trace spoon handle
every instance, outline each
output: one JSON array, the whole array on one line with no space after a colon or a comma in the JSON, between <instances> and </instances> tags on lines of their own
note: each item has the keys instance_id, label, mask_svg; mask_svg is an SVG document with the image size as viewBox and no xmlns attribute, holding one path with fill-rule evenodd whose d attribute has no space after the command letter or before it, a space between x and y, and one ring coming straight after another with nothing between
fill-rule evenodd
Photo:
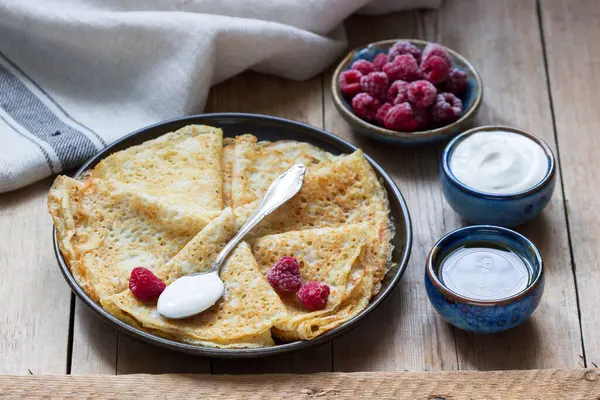
<instances>
[{"instance_id":1,"label":"spoon handle","mask_svg":"<svg viewBox=\"0 0 600 400\"><path fill-rule=\"evenodd\" d=\"M227 244L217 256L210 269L210 272L218 271L231 252L254 227L266 217L294 196L302 187L306 169L303 164L295 164L287 171L273 181L265 193L258 207L236 234Z\"/></svg>"}]
</instances>

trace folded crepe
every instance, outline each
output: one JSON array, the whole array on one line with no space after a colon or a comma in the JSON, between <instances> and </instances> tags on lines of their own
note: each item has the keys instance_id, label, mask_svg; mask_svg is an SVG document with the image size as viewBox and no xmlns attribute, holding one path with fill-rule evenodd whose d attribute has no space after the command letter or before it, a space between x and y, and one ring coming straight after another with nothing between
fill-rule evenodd
<instances>
[{"instance_id":1,"label":"folded crepe","mask_svg":"<svg viewBox=\"0 0 600 400\"><path fill-rule=\"evenodd\" d=\"M48 207L56 228L59 248L76 281L94 301L99 301L102 297L120 292L128 287L128 280L132 269L140 265L152 270L166 263L180 251L211 219L207 216L197 213L186 213L171 206L140 195L136 192L124 191L101 180L92 179L82 182L60 175L51 187L48 198Z\"/></svg>"},{"instance_id":2,"label":"folded crepe","mask_svg":"<svg viewBox=\"0 0 600 400\"><path fill-rule=\"evenodd\" d=\"M322 162L332 160L335 156L308 143L289 141L270 142L266 141L257 142L257 138L248 134L236 137L235 143L232 185L232 207L239 207L261 198L273 181L293 165L297 163L302 163L309 169Z\"/></svg>"},{"instance_id":3,"label":"folded crepe","mask_svg":"<svg viewBox=\"0 0 600 400\"><path fill-rule=\"evenodd\" d=\"M259 237L276 233L296 231L321 227L335 227L353 223L369 222L374 229L369 231L367 250L370 256L364 258L370 262L366 267L373 270L373 295L379 292L382 280L390 266L392 246L390 242L393 236L389 216L389 205L386 193L370 165L364 157L363 152L359 150L351 154L321 163L308 170L302 188L298 194L262 222L250 233L250 237ZM238 225L244 222L257 206L256 201L235 210L240 215Z\"/></svg>"},{"instance_id":4,"label":"folded crepe","mask_svg":"<svg viewBox=\"0 0 600 400\"><path fill-rule=\"evenodd\" d=\"M370 297L370 289L366 292L355 287L369 281L371 272L360 265L368 233L371 228L368 223L344 225L336 228L322 228L291 232L266 236L252 241L252 249L262 273L266 275L270 268L283 256L292 256L299 261L302 282L318 281L327 284L331 291L324 309L313 311L309 310L299 303L295 295L280 295L290 316L276 323L274 333L279 337L286 340L300 339L304 340L313 338L342 323L349 317L349 310L361 310ZM342 305L346 308L339 314Z\"/></svg>"},{"instance_id":5,"label":"folded crepe","mask_svg":"<svg viewBox=\"0 0 600 400\"><path fill-rule=\"evenodd\" d=\"M186 211L220 211L223 207L223 178L222 174L223 136L221 129L200 125L190 125L139 145L131 147L113 154L100 162L90 173L93 178L116 182L129 186L131 190L155 198Z\"/></svg>"},{"instance_id":6,"label":"folded crepe","mask_svg":"<svg viewBox=\"0 0 600 400\"><path fill-rule=\"evenodd\" d=\"M49 193L48 206L56 227L59 247L76 280L93 300L98 301L105 296L120 292L126 288L131 269L140 265L152 270L168 262L210 221L218 215L222 206L222 133L220 129L203 126L190 126L113 154L102 161L80 181L63 176L57 177Z\"/></svg>"},{"instance_id":7,"label":"folded crepe","mask_svg":"<svg viewBox=\"0 0 600 400\"><path fill-rule=\"evenodd\" d=\"M223 207L232 207L232 190L233 170L233 166L235 159L235 142L236 142L234 138L223 138L223 158L222 162L223 178Z\"/></svg>"},{"instance_id":8,"label":"folded crepe","mask_svg":"<svg viewBox=\"0 0 600 400\"><path fill-rule=\"evenodd\" d=\"M146 303L135 298L130 290L126 290L119 294L102 299L102 306L120 319L162 336L178 341L214 347L230 348L243 347L261 347L274 345L270 329L277 323L289 317L280 298L268 283L259 268L247 244L243 241L227 260L220 271L220 276L225 286L225 294L214 306L198 315L178 320L164 318L158 314L155 302ZM232 210L227 207L220 216L207 225L181 252L166 264L156 270L156 275L168 284L186 274L207 271L218 253L235 233L235 220Z\"/></svg>"}]
</instances>

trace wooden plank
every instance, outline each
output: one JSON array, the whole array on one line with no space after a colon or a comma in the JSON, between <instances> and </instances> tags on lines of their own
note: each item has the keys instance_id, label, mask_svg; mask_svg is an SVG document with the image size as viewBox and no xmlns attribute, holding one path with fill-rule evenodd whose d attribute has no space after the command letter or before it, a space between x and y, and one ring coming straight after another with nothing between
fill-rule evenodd
<instances>
[{"instance_id":1,"label":"wooden plank","mask_svg":"<svg viewBox=\"0 0 600 400\"><path fill-rule=\"evenodd\" d=\"M71 374L122 374L145 373L210 373L210 361L206 358L192 356L150 345L129 337L119 332L113 327L92 313L85 305L78 301L76 305L73 348L72 352L71 369Z\"/></svg>"},{"instance_id":2,"label":"wooden plank","mask_svg":"<svg viewBox=\"0 0 600 400\"><path fill-rule=\"evenodd\" d=\"M119 333L118 336L117 359L117 364L116 368L117 374L133 374L143 370L146 373L158 374L165 373L210 373L210 360L207 358L190 355L157 347L140 341Z\"/></svg>"},{"instance_id":3,"label":"wooden plank","mask_svg":"<svg viewBox=\"0 0 600 400\"><path fill-rule=\"evenodd\" d=\"M398 373L328 373L297 375L214 376L208 375L137 375L115 376L0 376L0 389L5 399L68 399L83 398L106 399L153 399L162 397L172 399L207 398L234 399L309 399L313 398L336 399L376 398L406 400L451 400L490 399L516 400L568 399L572 400L597 398L600 393L599 370L549 370L486 372Z\"/></svg>"},{"instance_id":4,"label":"wooden plank","mask_svg":"<svg viewBox=\"0 0 600 400\"><path fill-rule=\"evenodd\" d=\"M597 188L600 183L600 175L598 171L598 150L600 146L598 102L597 86L600 81L600 45L600 6L596 0L543 0L541 4L541 16L546 47L549 76L555 116L555 123L562 165L564 193L567 200L570 231L579 298L582 331L587 365L600 365L600 315L596 309L600 303L600 293L598 286L600 275L600 199ZM564 269L571 267L565 264Z\"/></svg>"},{"instance_id":5,"label":"wooden plank","mask_svg":"<svg viewBox=\"0 0 600 400\"><path fill-rule=\"evenodd\" d=\"M226 81L212 88L207 103L205 112L244 112L271 115L307 123L319 127L323 127L322 102L322 84L320 76L304 82L298 82L252 72L248 72Z\"/></svg>"},{"instance_id":6,"label":"wooden plank","mask_svg":"<svg viewBox=\"0 0 600 400\"><path fill-rule=\"evenodd\" d=\"M322 84L322 80L320 76L306 82L296 82L256 73L248 72L223 83L212 89L209 98L206 112L217 112L221 111L254 113L272 115L307 123L319 127L323 127ZM270 357L266 361L248 360L213 360L213 373L257 373L280 372L297 372L305 373L312 372L331 371L331 345L327 344L317 348L280 356Z\"/></svg>"},{"instance_id":7,"label":"wooden plank","mask_svg":"<svg viewBox=\"0 0 600 400\"><path fill-rule=\"evenodd\" d=\"M334 108L330 92L331 70L325 81L325 124L326 130L350 140L375 159L393 178L407 200L413 223L413 246L409 265L395 293L366 321L356 329L334 341L334 371L396 370L457 370L457 363L453 331L450 327L434 315L434 311L427 300L423 282L425 259L433 243L447 231L443 217L443 199L438 182L438 161L442 147L401 148L365 139L354 133ZM374 41L395 38L427 38L424 33L435 30L435 19L420 12L405 12L382 17L352 17L346 24L351 49Z\"/></svg>"},{"instance_id":8,"label":"wooden plank","mask_svg":"<svg viewBox=\"0 0 600 400\"><path fill-rule=\"evenodd\" d=\"M52 180L45 180L21 190L0 195L0 283L0 301L2 308L0 315L0 373L25 374L61 374L66 372L70 305L71 297L70 292L57 266L51 242L51 219L47 211L46 196Z\"/></svg>"},{"instance_id":9,"label":"wooden plank","mask_svg":"<svg viewBox=\"0 0 600 400\"><path fill-rule=\"evenodd\" d=\"M71 364L71 374L112 374L116 373L117 349L117 332L108 322L104 321L77 298L75 305L73 341Z\"/></svg>"},{"instance_id":10,"label":"wooden plank","mask_svg":"<svg viewBox=\"0 0 600 400\"><path fill-rule=\"evenodd\" d=\"M467 57L481 73L485 88L484 101L477 123L481 125L496 123L520 127L540 136L556 150L544 65L540 32L535 1L508 0L494 1L453 0L445 2L440 12L438 28L442 42ZM460 369L512 369L555 368L583 366L574 278L572 272L564 205L559 180L552 202L538 219L518 229L538 245L545 261L546 282L544 298L532 319L513 331L498 335L476 336L456 330ZM443 218L455 228L462 222L446 204Z\"/></svg>"},{"instance_id":11,"label":"wooden plank","mask_svg":"<svg viewBox=\"0 0 600 400\"><path fill-rule=\"evenodd\" d=\"M232 360L216 359L212 361L214 374L247 374L284 373L294 373L299 374L323 372L330 372L332 369L331 353L332 355L331 343L327 343L316 347L298 351L292 353L267 357L260 359L244 359Z\"/></svg>"}]
</instances>

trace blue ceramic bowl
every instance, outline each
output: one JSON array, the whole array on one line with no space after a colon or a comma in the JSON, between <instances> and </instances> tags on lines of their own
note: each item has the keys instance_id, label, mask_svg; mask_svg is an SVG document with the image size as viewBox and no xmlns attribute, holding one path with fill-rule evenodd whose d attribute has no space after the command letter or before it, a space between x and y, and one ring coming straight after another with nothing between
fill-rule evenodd
<instances>
[{"instance_id":1,"label":"blue ceramic bowl","mask_svg":"<svg viewBox=\"0 0 600 400\"><path fill-rule=\"evenodd\" d=\"M447 322L461 329L476 333L492 333L504 331L513 328L526 320L538 306L543 292L544 282L543 263L542 258L535 245L519 233L505 228L487 225L479 225L459 229L447 234L434 245L427 259L425 278L426 290L430 301L433 306ZM456 249L468 243L492 242L509 248L528 261L532 268L532 276L527 287L521 292L503 299L490 301L475 300L460 295L447 288L438 277L438 271L443 259Z\"/></svg>"},{"instance_id":2,"label":"blue ceramic bowl","mask_svg":"<svg viewBox=\"0 0 600 400\"><path fill-rule=\"evenodd\" d=\"M497 225L507 227L514 227L522 224L536 217L548 203L552 196L556 182L555 163L554 155L548 145L541 138L522 130L504 126L485 126L472 129L456 137L448 144L443 152L440 171L440 178L443 193L447 201L458 214L471 223ZM449 164L453 151L460 142L475 133L498 130L516 133L527 137L539 144L547 155L548 161L548 171L545 177L538 184L531 188L521 192L509 195L502 195L483 192L467 186L457 179L450 169Z\"/></svg>"},{"instance_id":3,"label":"blue ceramic bowl","mask_svg":"<svg viewBox=\"0 0 600 400\"><path fill-rule=\"evenodd\" d=\"M387 53L390 47L399 40L406 40L408 39L395 39L371 43L367 46L358 48L350 52L338 65L333 75L331 85L334 104L339 112L355 131L368 137L394 144L405 145L419 145L448 140L453 137L471 127L482 102L483 94L483 86L481 78L477 70L460 54L444 46L452 59L454 67L462 70L467 74L469 85L466 93L462 97L464 114L460 119L450 124L438 128L415 132L400 132L386 129L362 120L353 113L350 101L342 95L339 86L339 78L341 73L349 69L354 62L360 59L371 61L380 53ZM408 40L422 51L429 42L420 40Z\"/></svg>"}]
</instances>

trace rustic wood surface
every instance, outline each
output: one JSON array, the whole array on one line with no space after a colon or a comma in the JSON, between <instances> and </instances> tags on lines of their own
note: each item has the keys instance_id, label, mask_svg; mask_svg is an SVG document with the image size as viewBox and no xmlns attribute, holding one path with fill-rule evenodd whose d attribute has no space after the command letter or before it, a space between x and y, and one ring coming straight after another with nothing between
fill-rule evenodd
<instances>
[{"instance_id":1,"label":"rustic wood surface","mask_svg":"<svg viewBox=\"0 0 600 400\"><path fill-rule=\"evenodd\" d=\"M52 248L51 233L52 222L47 212L45 197L53 180L49 179L30 186L20 191L5 195L0 198L0 283L0 301L2 305L0 313L0 373L27 374L29 370L36 374L47 373L59 374L67 372L69 323L71 295L67 285L57 267Z\"/></svg>"},{"instance_id":2,"label":"rustic wood surface","mask_svg":"<svg viewBox=\"0 0 600 400\"><path fill-rule=\"evenodd\" d=\"M555 118L555 133L558 141L567 211L573 258L573 269L577 284L582 341L585 347L585 362L590 366L600 365L600 314L597 308L600 304L600 228L600 197L598 191L600 180L598 157L600 148L598 93L594 83L600 82L600 4L595 0L552 1L542 2L541 13L546 51L550 89Z\"/></svg>"},{"instance_id":3,"label":"rustic wood surface","mask_svg":"<svg viewBox=\"0 0 600 400\"><path fill-rule=\"evenodd\" d=\"M443 200L438 181L438 164L443 145L423 148L399 148L363 139L352 131L335 110L330 95L331 70L307 82L295 82L248 72L212 88L206 111L258 112L298 120L327 130L354 142L380 163L391 174L408 201L414 226L414 241L410 263L397 291L362 325L333 342L302 353L251 361L212 360L175 353L131 340L103 322L72 296L56 265L50 239L51 220L46 211L46 195L52 179L0 196L0 303L0 373L21 375L60 374L200 373L231 374L254 372L296 373L342 371L441 371L596 367L600 360L600 315L595 308L600 302L600 210L600 200L595 189L600 183L595 157L600 141L597 130L600 123L594 82L600 84L600 6L597 0L445 0L441 9L434 11L416 11L377 17L352 17L345 23L351 47L388 38L419 38L438 41L465 55L480 70L485 86L484 101L477 124L506 124L526 129L543 137L555 151L560 168L559 181L551 204L538 219L519 229L539 245L546 261L546 292L539 308L529 322L506 334L483 336L470 335L445 324L428 303L422 282L425 256L435 241L445 233L464 224ZM119 381L91 380L89 390L119 388ZM524 374L520 382L535 382L546 371ZM420 379L440 379L450 386L452 375L431 375ZM60 390L70 383L84 385L83 380L61 380L54 389ZM580 372L557 372L563 379L570 379ZM558 380L543 387L564 390ZM469 375L488 383L486 375ZM13 381L1 378L0 387ZM37 385L48 384L41 378L36 378Z\"/></svg>"},{"instance_id":4,"label":"rustic wood surface","mask_svg":"<svg viewBox=\"0 0 600 400\"><path fill-rule=\"evenodd\" d=\"M78 399L82 398L138 400L162 398L174 399L207 398L234 399L345 399L372 398L410 400L493 400L543 400L548 399L561 400L597 399L600 391L598 370L544 370L477 372L401 372L327 373L296 375L279 374L275 375L240 376L188 375L149 375L101 376L97 375L77 376L0 376L0 390L4 399Z\"/></svg>"}]
</instances>

